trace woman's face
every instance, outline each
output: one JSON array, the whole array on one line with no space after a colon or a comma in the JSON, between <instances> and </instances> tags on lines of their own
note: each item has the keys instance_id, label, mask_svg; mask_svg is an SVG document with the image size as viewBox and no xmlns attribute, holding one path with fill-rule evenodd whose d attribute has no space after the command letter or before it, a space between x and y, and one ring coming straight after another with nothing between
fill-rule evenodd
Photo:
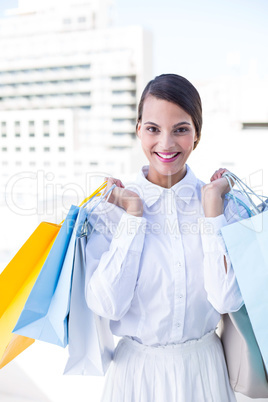
<instances>
[{"instance_id":1,"label":"woman's face","mask_svg":"<svg viewBox=\"0 0 268 402\"><path fill-rule=\"evenodd\" d=\"M140 139L143 150L149 162L149 170L147 179L152 182L163 187L169 188L182 179L186 173L186 168L185 164L194 147L194 143L197 139L196 131L191 116L176 104L149 95L144 101L142 118L138 125L137 134Z\"/></svg>"}]
</instances>

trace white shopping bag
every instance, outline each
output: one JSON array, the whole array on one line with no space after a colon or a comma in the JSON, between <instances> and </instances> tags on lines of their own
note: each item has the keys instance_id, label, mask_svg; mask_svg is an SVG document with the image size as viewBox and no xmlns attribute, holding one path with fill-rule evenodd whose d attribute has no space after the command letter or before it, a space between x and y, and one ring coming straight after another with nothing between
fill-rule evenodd
<instances>
[{"instance_id":1,"label":"white shopping bag","mask_svg":"<svg viewBox=\"0 0 268 402\"><path fill-rule=\"evenodd\" d=\"M73 278L70 307L69 320L69 357L63 374L69 374L74 375L78 374L83 375L94 375L98 376L105 375L113 356L114 344L113 336L110 330L108 319L98 316L88 308L85 298L85 250L87 239L87 236L82 237L77 237L76 244L73 274Z\"/></svg>"}]
</instances>

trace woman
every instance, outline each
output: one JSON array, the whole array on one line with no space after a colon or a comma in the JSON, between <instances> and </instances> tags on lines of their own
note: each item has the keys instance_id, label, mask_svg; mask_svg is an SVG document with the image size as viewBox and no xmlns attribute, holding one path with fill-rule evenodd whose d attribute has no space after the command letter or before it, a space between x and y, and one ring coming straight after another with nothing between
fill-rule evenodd
<instances>
[{"instance_id":1,"label":"woman","mask_svg":"<svg viewBox=\"0 0 268 402\"><path fill-rule=\"evenodd\" d=\"M108 178L107 189L116 184L106 204L101 205L92 218L92 225L99 218L96 228L87 245L87 263L86 296L88 306L99 315L109 318L112 332L122 338L116 348L113 361L109 369L102 402L222 402L235 401L235 396L230 386L221 343L215 332L221 313L236 311L242 306L243 302L235 277L219 231L222 226L234 221L235 205L224 197L229 190L226 179L221 177L225 169L220 169L212 176L210 184L204 185L194 174L186 163L191 153L200 140L202 121L202 109L199 94L192 84L183 77L173 74L165 74L157 77L148 83L142 95L138 112L137 133L149 165L142 168L136 182L126 189L119 179Z\"/></svg>"}]
</instances>

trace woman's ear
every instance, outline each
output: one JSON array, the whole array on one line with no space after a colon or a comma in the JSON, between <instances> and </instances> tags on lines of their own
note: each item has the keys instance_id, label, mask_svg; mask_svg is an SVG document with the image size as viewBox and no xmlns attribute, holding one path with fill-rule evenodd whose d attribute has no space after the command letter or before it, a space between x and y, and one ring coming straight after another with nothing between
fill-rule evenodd
<instances>
[{"instance_id":1,"label":"woman's ear","mask_svg":"<svg viewBox=\"0 0 268 402\"><path fill-rule=\"evenodd\" d=\"M136 126L136 133L139 138L141 138L141 124L139 121Z\"/></svg>"}]
</instances>

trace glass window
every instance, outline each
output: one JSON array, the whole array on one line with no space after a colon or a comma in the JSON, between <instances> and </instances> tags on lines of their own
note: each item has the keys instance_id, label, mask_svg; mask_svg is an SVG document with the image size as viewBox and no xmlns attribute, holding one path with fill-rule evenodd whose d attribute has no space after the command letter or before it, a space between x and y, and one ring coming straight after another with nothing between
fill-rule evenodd
<instances>
[{"instance_id":1,"label":"glass window","mask_svg":"<svg viewBox=\"0 0 268 402\"><path fill-rule=\"evenodd\" d=\"M59 126L63 126L65 122L64 120L58 120L58 124Z\"/></svg>"},{"instance_id":2,"label":"glass window","mask_svg":"<svg viewBox=\"0 0 268 402\"><path fill-rule=\"evenodd\" d=\"M59 152L65 152L65 147L60 147L58 148Z\"/></svg>"},{"instance_id":3,"label":"glass window","mask_svg":"<svg viewBox=\"0 0 268 402\"><path fill-rule=\"evenodd\" d=\"M49 121L48 120L44 120L43 123L44 126L48 126L49 125Z\"/></svg>"},{"instance_id":4,"label":"glass window","mask_svg":"<svg viewBox=\"0 0 268 402\"><path fill-rule=\"evenodd\" d=\"M20 137L22 135L19 133L15 133L15 137Z\"/></svg>"},{"instance_id":5,"label":"glass window","mask_svg":"<svg viewBox=\"0 0 268 402\"><path fill-rule=\"evenodd\" d=\"M65 135L65 133L63 132L59 132L58 136L60 137L64 137Z\"/></svg>"},{"instance_id":6,"label":"glass window","mask_svg":"<svg viewBox=\"0 0 268 402\"><path fill-rule=\"evenodd\" d=\"M44 147L44 152L49 152L50 151L50 147Z\"/></svg>"},{"instance_id":7,"label":"glass window","mask_svg":"<svg viewBox=\"0 0 268 402\"><path fill-rule=\"evenodd\" d=\"M15 150L16 152L20 152L21 151L21 147L16 147Z\"/></svg>"},{"instance_id":8,"label":"glass window","mask_svg":"<svg viewBox=\"0 0 268 402\"><path fill-rule=\"evenodd\" d=\"M51 135L47 132L46 132L42 135L45 137L49 137Z\"/></svg>"},{"instance_id":9,"label":"glass window","mask_svg":"<svg viewBox=\"0 0 268 402\"><path fill-rule=\"evenodd\" d=\"M33 121L29 121L29 125L30 127L34 126L35 122Z\"/></svg>"},{"instance_id":10,"label":"glass window","mask_svg":"<svg viewBox=\"0 0 268 402\"><path fill-rule=\"evenodd\" d=\"M16 121L15 124L16 127L19 127L20 125L20 121Z\"/></svg>"},{"instance_id":11,"label":"glass window","mask_svg":"<svg viewBox=\"0 0 268 402\"><path fill-rule=\"evenodd\" d=\"M2 147L2 151L5 152L7 151L7 147Z\"/></svg>"},{"instance_id":12,"label":"glass window","mask_svg":"<svg viewBox=\"0 0 268 402\"><path fill-rule=\"evenodd\" d=\"M31 132L30 134L29 132L29 137L35 137L35 133Z\"/></svg>"},{"instance_id":13,"label":"glass window","mask_svg":"<svg viewBox=\"0 0 268 402\"><path fill-rule=\"evenodd\" d=\"M249 122L247 123L242 123L242 129L244 130L261 129L268 129L268 122L255 122L253 123Z\"/></svg>"},{"instance_id":14,"label":"glass window","mask_svg":"<svg viewBox=\"0 0 268 402\"><path fill-rule=\"evenodd\" d=\"M35 147L30 147L29 150L31 152L35 152Z\"/></svg>"}]
</instances>

